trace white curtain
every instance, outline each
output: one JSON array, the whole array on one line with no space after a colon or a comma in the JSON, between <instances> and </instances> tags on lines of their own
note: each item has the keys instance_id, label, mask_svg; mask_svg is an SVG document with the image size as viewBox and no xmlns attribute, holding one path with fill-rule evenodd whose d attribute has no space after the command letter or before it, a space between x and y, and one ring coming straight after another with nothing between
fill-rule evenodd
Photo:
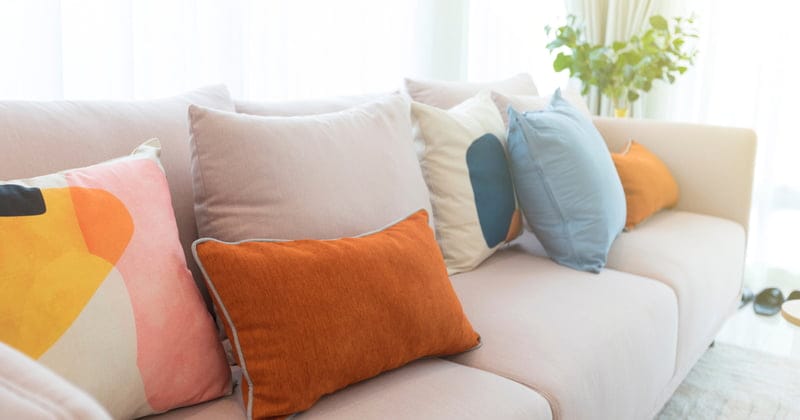
<instances>
[{"instance_id":1,"label":"white curtain","mask_svg":"<svg viewBox=\"0 0 800 420\"><path fill-rule=\"evenodd\" d=\"M554 26L565 20L566 12L563 2L550 0L471 0L469 9L467 75L470 80L484 81L501 79L520 72L530 72L541 94L548 94L567 83L567 73L554 73L552 63L554 58L545 48L548 40L544 30L546 25Z\"/></svg>"},{"instance_id":2,"label":"white curtain","mask_svg":"<svg viewBox=\"0 0 800 420\"><path fill-rule=\"evenodd\" d=\"M438 56L430 39L451 9L433 6L426 0L262 0L5 0L0 3L0 99L130 99L163 96L211 83L226 83L235 97L251 99L299 98L393 90L398 88L404 75L449 76L454 70L437 68L443 64L429 59ZM449 8L466 7L467 2L456 0Z\"/></svg>"},{"instance_id":3,"label":"white curtain","mask_svg":"<svg viewBox=\"0 0 800 420\"><path fill-rule=\"evenodd\" d=\"M564 21L564 3L549 0L168 0L0 0L0 99L140 99L169 95L207 84L225 83L235 97L246 99L292 99L396 90L407 76L455 80L488 80L504 78L519 72L531 72L544 93L564 84L566 76L552 72L552 58L543 46L547 43L543 26Z\"/></svg>"},{"instance_id":4,"label":"white curtain","mask_svg":"<svg viewBox=\"0 0 800 420\"><path fill-rule=\"evenodd\" d=\"M655 13L657 0L565 0L567 11L577 17L578 21L585 25L587 41L597 44L610 45L614 42L627 40L647 26L649 17ZM589 107L595 114L608 116L613 114L613 104L608 98L602 97L596 89L592 89L588 98ZM635 102L630 108L631 116L642 116L642 106L640 102Z\"/></svg>"},{"instance_id":5,"label":"white curtain","mask_svg":"<svg viewBox=\"0 0 800 420\"><path fill-rule=\"evenodd\" d=\"M797 82L797 71L800 67L800 57L791 47L800 37L795 3L779 0L746 1L742 0L685 0L681 3L673 2L667 12L685 15L696 13L701 27L698 64L674 85L662 87L647 100L647 117L721 125L755 128L759 138L755 192L748 248L748 282L754 287L769 284L789 289L800 288L800 149L800 130L798 126L800 86Z\"/></svg>"}]
</instances>

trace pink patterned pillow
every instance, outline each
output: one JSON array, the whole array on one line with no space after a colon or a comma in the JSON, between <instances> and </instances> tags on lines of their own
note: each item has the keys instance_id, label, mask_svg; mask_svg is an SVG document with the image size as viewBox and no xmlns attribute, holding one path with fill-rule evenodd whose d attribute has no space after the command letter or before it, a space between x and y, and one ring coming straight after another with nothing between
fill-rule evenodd
<instances>
[{"instance_id":1,"label":"pink patterned pillow","mask_svg":"<svg viewBox=\"0 0 800 420\"><path fill-rule=\"evenodd\" d=\"M160 143L152 139L136 149L131 156L84 168L23 180L0 182L0 280L0 340L45 365L97 399L114 418L133 418L213 399L230 392L230 371L210 316L188 270L179 239L167 182L159 162Z\"/></svg>"}]
</instances>

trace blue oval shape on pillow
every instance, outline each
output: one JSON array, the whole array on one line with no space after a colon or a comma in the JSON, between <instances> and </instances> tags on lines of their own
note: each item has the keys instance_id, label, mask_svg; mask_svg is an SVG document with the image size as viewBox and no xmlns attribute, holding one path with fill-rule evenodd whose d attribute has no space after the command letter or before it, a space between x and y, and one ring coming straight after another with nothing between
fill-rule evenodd
<instances>
[{"instance_id":1,"label":"blue oval shape on pillow","mask_svg":"<svg viewBox=\"0 0 800 420\"><path fill-rule=\"evenodd\" d=\"M511 234L512 222L516 208L516 204L512 179L504 147L498 138L492 134L485 134L474 141L469 147L466 153L467 165L482 233L488 247L493 248L506 240Z\"/></svg>"}]
</instances>

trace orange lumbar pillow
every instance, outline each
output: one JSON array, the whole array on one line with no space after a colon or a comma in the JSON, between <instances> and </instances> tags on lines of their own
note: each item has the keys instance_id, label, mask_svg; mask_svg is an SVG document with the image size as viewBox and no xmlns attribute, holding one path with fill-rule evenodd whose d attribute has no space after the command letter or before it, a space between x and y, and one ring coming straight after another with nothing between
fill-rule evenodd
<instances>
[{"instance_id":1,"label":"orange lumbar pillow","mask_svg":"<svg viewBox=\"0 0 800 420\"><path fill-rule=\"evenodd\" d=\"M194 242L194 254L203 271L217 309L233 342L236 357L243 370L242 388L248 419L287 415L309 409L321 396L423 357L454 354L476 347L480 340L464 313L447 275L445 264L423 209L404 220L381 231L359 237L334 240L311 240L286 241L255 240L233 244L205 238Z\"/></svg>"},{"instance_id":2,"label":"orange lumbar pillow","mask_svg":"<svg viewBox=\"0 0 800 420\"><path fill-rule=\"evenodd\" d=\"M672 207L677 204L679 197L679 187L666 165L654 154L638 142L631 141L625 151L621 153L612 153L612 158L622 183L626 198L627 210L626 228L630 229L661 209Z\"/></svg>"}]
</instances>

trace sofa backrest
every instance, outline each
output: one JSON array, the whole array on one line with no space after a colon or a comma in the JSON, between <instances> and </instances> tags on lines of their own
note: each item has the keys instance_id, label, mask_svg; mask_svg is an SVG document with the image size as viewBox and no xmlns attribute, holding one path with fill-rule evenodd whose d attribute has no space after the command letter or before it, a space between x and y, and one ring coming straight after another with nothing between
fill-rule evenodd
<instances>
[{"instance_id":1,"label":"sofa backrest","mask_svg":"<svg viewBox=\"0 0 800 420\"><path fill-rule=\"evenodd\" d=\"M38 176L67 169L86 166L129 154L136 147L150 138L158 138L162 145L162 161L170 187L181 241L190 267L206 299L207 295L190 251L192 243L197 237L193 206L193 196L189 148L188 107L190 103L233 112L234 106L226 86L219 85L200 89L172 98L148 101L115 102L109 101L61 101L43 102L21 101L0 101L0 180L10 180Z\"/></svg>"},{"instance_id":2,"label":"sofa backrest","mask_svg":"<svg viewBox=\"0 0 800 420\"><path fill-rule=\"evenodd\" d=\"M302 116L336 112L340 111L379 99L390 92L381 93L334 97L315 99L287 101L249 101L243 100L235 101L235 109L239 113L262 116Z\"/></svg>"}]
</instances>

